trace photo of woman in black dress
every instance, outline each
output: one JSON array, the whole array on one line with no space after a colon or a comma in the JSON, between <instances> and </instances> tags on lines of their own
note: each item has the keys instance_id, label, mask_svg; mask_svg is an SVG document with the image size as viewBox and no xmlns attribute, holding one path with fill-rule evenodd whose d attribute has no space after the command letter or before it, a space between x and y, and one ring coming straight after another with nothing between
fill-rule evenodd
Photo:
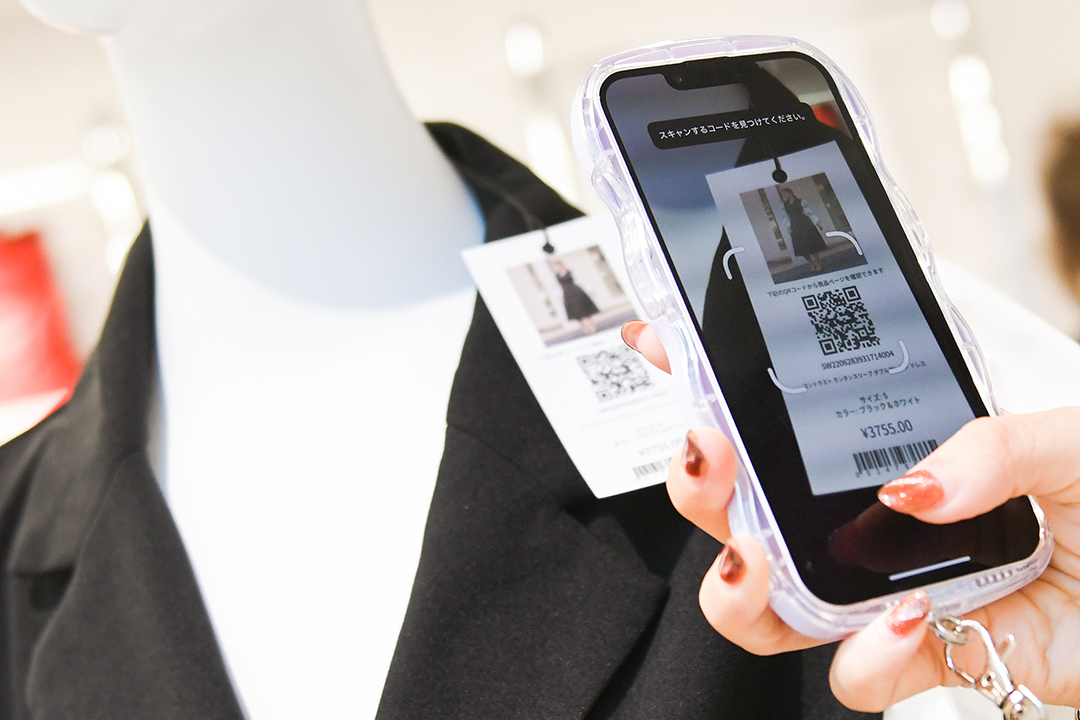
<instances>
[{"instance_id":1,"label":"photo of woman in black dress","mask_svg":"<svg viewBox=\"0 0 1080 720\"><path fill-rule=\"evenodd\" d=\"M787 218L793 254L805 258L813 272L820 272L822 268L820 254L826 250L826 244L821 234L824 229L819 219L813 214L807 201L797 197L792 189L784 187L779 192Z\"/></svg>"},{"instance_id":2,"label":"photo of woman in black dress","mask_svg":"<svg viewBox=\"0 0 1080 720\"><path fill-rule=\"evenodd\" d=\"M562 262L554 261L551 266L563 293L563 300L568 320L578 320L583 333L588 335L596 332L598 328L594 317L599 311L598 307L586 292L576 284L571 273Z\"/></svg>"}]
</instances>

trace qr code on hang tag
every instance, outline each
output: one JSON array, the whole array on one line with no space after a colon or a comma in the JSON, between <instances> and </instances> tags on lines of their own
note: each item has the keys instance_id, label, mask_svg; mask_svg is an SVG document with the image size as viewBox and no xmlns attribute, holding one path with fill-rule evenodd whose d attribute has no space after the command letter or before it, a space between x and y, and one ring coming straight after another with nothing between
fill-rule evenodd
<instances>
[{"instance_id":1,"label":"qr code on hang tag","mask_svg":"<svg viewBox=\"0 0 1080 720\"><path fill-rule=\"evenodd\" d=\"M609 349L576 357L577 362L591 384L596 397L602 402L629 395L651 387L651 381L643 360L637 352L623 344Z\"/></svg>"},{"instance_id":2,"label":"qr code on hang tag","mask_svg":"<svg viewBox=\"0 0 1080 720\"><path fill-rule=\"evenodd\" d=\"M863 302L857 286L852 285L839 289L802 296L801 299L815 330L819 345L824 355L828 355L867 348L879 345L880 341L876 333L874 324Z\"/></svg>"}]
</instances>

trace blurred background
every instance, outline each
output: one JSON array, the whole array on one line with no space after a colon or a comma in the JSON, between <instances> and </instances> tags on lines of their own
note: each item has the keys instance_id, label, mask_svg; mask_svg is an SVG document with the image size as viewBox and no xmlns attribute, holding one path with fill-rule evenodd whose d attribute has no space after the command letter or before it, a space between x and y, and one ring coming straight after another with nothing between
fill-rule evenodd
<instances>
[{"instance_id":1,"label":"blurred background","mask_svg":"<svg viewBox=\"0 0 1080 720\"><path fill-rule=\"evenodd\" d=\"M787 34L817 45L846 71L865 98L876 123L886 163L924 221L936 251L980 276L1073 337L1080 335L1080 312L1053 271L1041 174L1052 125L1080 113L1080 52L1073 48L1080 7L1074 0L1034 0L1022 4L995 0L774 0L768 3L703 0L370 0L369 7L394 75L417 118L455 121L474 129L532 167L542 177L586 211L602 211L579 175L568 141L568 113L573 92L590 65L608 54L663 40L722 34ZM142 222L143 209L137 158L132 152L124 114L104 51L96 40L55 31L29 16L16 0L0 0L0 401L34 416L58 402L99 332L123 255ZM8 341L35 311L49 316L33 322L51 374L48 380L18 379L4 365L33 350Z\"/></svg>"}]
</instances>

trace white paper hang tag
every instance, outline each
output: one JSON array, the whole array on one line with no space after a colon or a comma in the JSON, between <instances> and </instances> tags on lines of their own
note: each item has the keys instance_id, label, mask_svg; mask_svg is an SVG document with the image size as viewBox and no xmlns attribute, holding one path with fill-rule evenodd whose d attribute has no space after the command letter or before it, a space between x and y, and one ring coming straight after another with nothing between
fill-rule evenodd
<instances>
[{"instance_id":1,"label":"white paper hang tag","mask_svg":"<svg viewBox=\"0 0 1080 720\"><path fill-rule=\"evenodd\" d=\"M623 323L640 315L629 292L617 229L608 215L585 217L550 227L545 231L536 231L464 250L463 256L488 309L558 437L594 495L601 498L664 482L670 457L681 447L687 428L678 411L672 379L625 345L619 334ZM552 255L543 251L546 240L556 248Z\"/></svg>"}]
</instances>

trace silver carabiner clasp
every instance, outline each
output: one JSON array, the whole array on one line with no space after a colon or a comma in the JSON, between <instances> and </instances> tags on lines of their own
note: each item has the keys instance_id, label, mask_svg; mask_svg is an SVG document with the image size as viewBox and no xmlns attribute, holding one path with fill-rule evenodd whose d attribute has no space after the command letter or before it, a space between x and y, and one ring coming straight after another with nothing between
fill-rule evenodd
<instances>
[{"instance_id":1,"label":"silver carabiner clasp","mask_svg":"<svg viewBox=\"0 0 1080 720\"><path fill-rule=\"evenodd\" d=\"M976 690L993 702L1002 712L1005 720L1046 720L1045 708L1032 692L1022 685L1014 684L1011 674L1005 663L1014 646L1015 638L1010 634L999 644L995 644L988 630L981 624L975 621L952 618L939 618L934 621L933 626L935 633L946 645L945 653L947 666L970 687ZM983 672L976 677L957 666L953 657L953 649L970 641L972 632L980 640L986 650L987 658Z\"/></svg>"}]
</instances>

